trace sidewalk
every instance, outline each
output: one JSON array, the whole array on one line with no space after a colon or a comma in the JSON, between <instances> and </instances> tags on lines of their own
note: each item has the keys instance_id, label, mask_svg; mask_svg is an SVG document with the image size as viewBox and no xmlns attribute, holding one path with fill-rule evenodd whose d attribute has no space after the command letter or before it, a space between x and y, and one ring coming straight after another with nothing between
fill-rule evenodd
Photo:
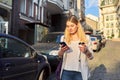
<instances>
[{"instance_id":1,"label":"sidewalk","mask_svg":"<svg viewBox=\"0 0 120 80\"><path fill-rule=\"evenodd\" d=\"M120 41L120 38L116 38L118 39L112 39L112 41Z\"/></svg>"}]
</instances>

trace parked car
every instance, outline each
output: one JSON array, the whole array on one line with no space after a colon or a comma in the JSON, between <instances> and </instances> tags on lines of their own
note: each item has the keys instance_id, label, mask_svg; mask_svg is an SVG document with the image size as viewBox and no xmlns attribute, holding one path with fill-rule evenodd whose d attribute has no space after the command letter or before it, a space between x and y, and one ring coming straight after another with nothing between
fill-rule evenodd
<instances>
[{"instance_id":1,"label":"parked car","mask_svg":"<svg viewBox=\"0 0 120 80\"><path fill-rule=\"evenodd\" d=\"M18 38L14 36L5 34L0 34L0 80L47 80L47 79L49 76L51 72L50 66L47 60L47 58L40 53L39 53L31 46L25 42Z\"/></svg>"},{"instance_id":2,"label":"parked car","mask_svg":"<svg viewBox=\"0 0 120 80\"><path fill-rule=\"evenodd\" d=\"M102 42L101 40L102 46L103 47L105 47L107 41L103 35L102 37Z\"/></svg>"},{"instance_id":3,"label":"parked car","mask_svg":"<svg viewBox=\"0 0 120 80\"><path fill-rule=\"evenodd\" d=\"M101 47L99 40L98 41L97 37L90 37L91 41L92 45L91 43L93 51L96 52L94 51L99 51Z\"/></svg>"},{"instance_id":4,"label":"parked car","mask_svg":"<svg viewBox=\"0 0 120 80\"><path fill-rule=\"evenodd\" d=\"M59 48L59 43L61 40L63 33L64 32L51 32L47 34L41 41L42 42L36 43L38 44L33 45L35 49L36 49L42 53L43 55L47 56L48 60L48 62L49 62L51 67L51 71L54 72L56 69L59 62L58 52Z\"/></svg>"},{"instance_id":5,"label":"parked car","mask_svg":"<svg viewBox=\"0 0 120 80\"><path fill-rule=\"evenodd\" d=\"M98 40L100 44L100 48L104 47L103 46L102 44L102 40L103 40L101 35L91 35L91 37L97 37Z\"/></svg>"}]
</instances>

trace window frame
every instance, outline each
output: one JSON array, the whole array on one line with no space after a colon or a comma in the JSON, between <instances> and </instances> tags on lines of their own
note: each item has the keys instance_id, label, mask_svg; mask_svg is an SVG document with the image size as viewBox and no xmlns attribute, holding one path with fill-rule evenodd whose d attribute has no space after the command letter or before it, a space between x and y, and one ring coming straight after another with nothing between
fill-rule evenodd
<instances>
[{"instance_id":1,"label":"window frame","mask_svg":"<svg viewBox=\"0 0 120 80\"><path fill-rule=\"evenodd\" d=\"M22 48L22 46L25 47L25 53L23 54L24 56L22 56L22 54L20 53L20 56L18 55L17 51L23 50L21 49L20 50L14 49L13 48L10 49L7 49L7 46L6 45L5 46L3 46L3 49L5 49L6 48L6 50L8 50L9 52L8 53L11 53L11 55L10 56L7 56L5 57L3 56L3 53L1 52L1 58L13 58L13 57L23 57L23 58L28 58L32 56L32 53L33 51L32 48L30 48L30 47L18 40L17 39L11 38L10 37L0 37L0 40L1 38L6 39L9 42L8 40L10 40L11 41L12 40L13 42L16 42L16 43L21 45L21 47L18 48ZM15 54L16 51L17 55L16 56L14 55L14 56L11 56L14 53ZM28 56L25 56L25 54L27 55L27 52L29 55ZM10 45L11 43L8 43L7 45L9 44ZM8 47L12 47L12 45ZM14 52L12 53L12 51ZM2 52L2 49L1 49ZM6 54L9 55L9 54ZM11 52L10 51L11 50ZM7 43L7 42L6 42ZM2 47L1 47L2 48ZM28 50L27 50L28 49ZM4 50L3 50L4 51Z\"/></svg>"}]
</instances>

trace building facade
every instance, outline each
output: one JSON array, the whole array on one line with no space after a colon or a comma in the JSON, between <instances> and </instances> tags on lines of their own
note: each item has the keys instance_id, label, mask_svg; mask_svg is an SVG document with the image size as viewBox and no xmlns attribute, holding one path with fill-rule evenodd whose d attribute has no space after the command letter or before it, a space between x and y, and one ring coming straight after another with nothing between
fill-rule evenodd
<instances>
[{"instance_id":1,"label":"building facade","mask_svg":"<svg viewBox=\"0 0 120 80\"><path fill-rule=\"evenodd\" d=\"M11 16L12 4L12 0L0 0L0 33L4 33L8 34L9 33L11 29L10 24L11 26Z\"/></svg>"},{"instance_id":2,"label":"building facade","mask_svg":"<svg viewBox=\"0 0 120 80\"><path fill-rule=\"evenodd\" d=\"M44 6L45 4L43 0L11 0L13 1L12 8L12 19L13 19L11 23L12 30L11 33L12 35L17 36L23 40L30 44L33 44L37 41L41 40L42 36L47 33L49 25L48 27L49 24L50 26L49 19L46 18L49 18L49 13L47 13ZM37 37L38 36L40 37Z\"/></svg>"},{"instance_id":3,"label":"building facade","mask_svg":"<svg viewBox=\"0 0 120 80\"><path fill-rule=\"evenodd\" d=\"M79 14L77 15L80 17L80 21L84 22L85 20L85 0L77 0L78 2L77 1L78 6L77 4L78 8L79 13L78 11Z\"/></svg>"},{"instance_id":4,"label":"building facade","mask_svg":"<svg viewBox=\"0 0 120 80\"><path fill-rule=\"evenodd\" d=\"M0 27L1 32L4 33L11 34L20 38L30 44L33 44L40 41L43 37L46 34L50 31L64 31L65 27L65 23L68 16L72 15L76 15L83 23L84 21L84 8L85 10L84 4L84 0L0 0L0 24L2 24L4 26L8 25L6 26L8 27ZM3 24L4 23L6 24Z\"/></svg>"},{"instance_id":5,"label":"building facade","mask_svg":"<svg viewBox=\"0 0 120 80\"><path fill-rule=\"evenodd\" d=\"M86 25L87 23L86 28L88 31L92 31L93 34L97 34L98 30L99 32L98 25L98 17L94 16L90 14L86 15L86 19L85 17L86 21Z\"/></svg>"},{"instance_id":6,"label":"building facade","mask_svg":"<svg viewBox=\"0 0 120 80\"><path fill-rule=\"evenodd\" d=\"M119 6L120 8L120 0L100 0L99 2L99 6L100 10L99 8L100 16L99 15L100 19L99 28L106 38L110 39L115 38L120 38L120 23L119 19L120 19L119 13L120 11Z\"/></svg>"},{"instance_id":7,"label":"building facade","mask_svg":"<svg viewBox=\"0 0 120 80\"><path fill-rule=\"evenodd\" d=\"M81 18L85 18L84 17L84 12L81 13L81 11L85 11L81 7L83 4L78 0L17 0L13 0L12 19L13 19L12 24L12 29L11 34L15 35L26 41L31 44L33 44L40 41L45 34L50 31L64 31L65 27L65 22L68 16L71 15L75 15L82 20L85 20ZM80 0L82 1L84 0ZM82 14L82 17L81 16ZM32 36L29 36L30 35Z\"/></svg>"}]
</instances>

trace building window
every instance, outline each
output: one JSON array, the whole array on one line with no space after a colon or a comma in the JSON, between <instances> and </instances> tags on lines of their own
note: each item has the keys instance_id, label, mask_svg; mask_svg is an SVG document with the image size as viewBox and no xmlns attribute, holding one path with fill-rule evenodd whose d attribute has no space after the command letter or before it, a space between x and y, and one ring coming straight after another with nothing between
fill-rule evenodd
<instances>
[{"instance_id":1,"label":"building window","mask_svg":"<svg viewBox=\"0 0 120 80\"><path fill-rule=\"evenodd\" d=\"M44 9L44 22L42 23L47 24L47 10Z\"/></svg>"},{"instance_id":2,"label":"building window","mask_svg":"<svg viewBox=\"0 0 120 80\"><path fill-rule=\"evenodd\" d=\"M111 22L111 28L115 27L114 26L113 22L112 24Z\"/></svg>"},{"instance_id":3,"label":"building window","mask_svg":"<svg viewBox=\"0 0 120 80\"><path fill-rule=\"evenodd\" d=\"M105 2L106 5L108 5L109 1L107 0Z\"/></svg>"},{"instance_id":4,"label":"building window","mask_svg":"<svg viewBox=\"0 0 120 80\"><path fill-rule=\"evenodd\" d=\"M101 6L104 6L105 5L105 1L103 1L105 0L101 1Z\"/></svg>"},{"instance_id":5,"label":"building window","mask_svg":"<svg viewBox=\"0 0 120 80\"><path fill-rule=\"evenodd\" d=\"M107 28L109 28L109 24L107 22L106 27Z\"/></svg>"},{"instance_id":6,"label":"building window","mask_svg":"<svg viewBox=\"0 0 120 80\"><path fill-rule=\"evenodd\" d=\"M108 15L107 17L106 15L106 21L110 20L109 19Z\"/></svg>"},{"instance_id":7,"label":"building window","mask_svg":"<svg viewBox=\"0 0 120 80\"><path fill-rule=\"evenodd\" d=\"M20 12L26 14L26 0L20 0Z\"/></svg>"},{"instance_id":8,"label":"building window","mask_svg":"<svg viewBox=\"0 0 120 80\"><path fill-rule=\"evenodd\" d=\"M41 16L42 11L42 7L40 7L39 14L39 18L38 18L40 21L41 23L42 14Z\"/></svg>"},{"instance_id":9,"label":"building window","mask_svg":"<svg viewBox=\"0 0 120 80\"><path fill-rule=\"evenodd\" d=\"M37 4L34 3L34 17L37 21L38 14L37 11L38 13L38 8Z\"/></svg>"},{"instance_id":10,"label":"building window","mask_svg":"<svg viewBox=\"0 0 120 80\"><path fill-rule=\"evenodd\" d=\"M119 20L119 16L117 14L117 20Z\"/></svg>"},{"instance_id":11,"label":"building window","mask_svg":"<svg viewBox=\"0 0 120 80\"><path fill-rule=\"evenodd\" d=\"M110 20L113 20L113 15L111 15L110 18Z\"/></svg>"},{"instance_id":12,"label":"building window","mask_svg":"<svg viewBox=\"0 0 120 80\"><path fill-rule=\"evenodd\" d=\"M106 35L109 36L109 32L110 33L108 29Z\"/></svg>"},{"instance_id":13,"label":"building window","mask_svg":"<svg viewBox=\"0 0 120 80\"><path fill-rule=\"evenodd\" d=\"M28 16L32 16L32 12L33 8L32 0L29 0L28 3Z\"/></svg>"},{"instance_id":14,"label":"building window","mask_svg":"<svg viewBox=\"0 0 120 80\"><path fill-rule=\"evenodd\" d=\"M62 1L63 3L63 0L59 0Z\"/></svg>"},{"instance_id":15,"label":"building window","mask_svg":"<svg viewBox=\"0 0 120 80\"><path fill-rule=\"evenodd\" d=\"M120 12L120 5L118 8L118 12Z\"/></svg>"},{"instance_id":16,"label":"building window","mask_svg":"<svg viewBox=\"0 0 120 80\"><path fill-rule=\"evenodd\" d=\"M120 26L118 24L117 21L115 26L118 27Z\"/></svg>"},{"instance_id":17,"label":"building window","mask_svg":"<svg viewBox=\"0 0 120 80\"><path fill-rule=\"evenodd\" d=\"M72 0L69 2L69 5L70 9L74 7L74 4Z\"/></svg>"},{"instance_id":18,"label":"building window","mask_svg":"<svg viewBox=\"0 0 120 80\"><path fill-rule=\"evenodd\" d=\"M112 0L109 0L109 3L112 4Z\"/></svg>"},{"instance_id":19,"label":"building window","mask_svg":"<svg viewBox=\"0 0 120 80\"><path fill-rule=\"evenodd\" d=\"M75 4L74 7L77 12L77 0L75 0Z\"/></svg>"}]
</instances>

